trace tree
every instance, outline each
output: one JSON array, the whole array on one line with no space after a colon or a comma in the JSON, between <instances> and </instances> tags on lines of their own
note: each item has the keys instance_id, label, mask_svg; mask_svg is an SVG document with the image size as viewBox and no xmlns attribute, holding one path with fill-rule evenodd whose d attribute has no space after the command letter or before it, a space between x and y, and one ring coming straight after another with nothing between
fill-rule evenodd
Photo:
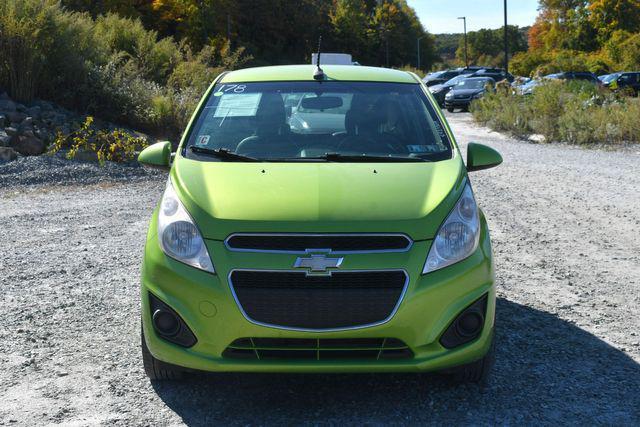
<instances>
[{"instance_id":1,"label":"tree","mask_svg":"<svg viewBox=\"0 0 640 427\"><path fill-rule=\"evenodd\" d=\"M329 16L333 32L333 44L337 50L348 52L358 52L359 55L364 55L369 56L367 40L367 29L370 11L367 8L365 3L359 0L334 0L334 6Z\"/></svg>"},{"instance_id":2,"label":"tree","mask_svg":"<svg viewBox=\"0 0 640 427\"><path fill-rule=\"evenodd\" d=\"M620 30L634 32L640 31L640 0L592 0L588 6L589 16L589 21L593 27L597 29L600 42L606 42L614 31Z\"/></svg>"},{"instance_id":3,"label":"tree","mask_svg":"<svg viewBox=\"0 0 640 427\"><path fill-rule=\"evenodd\" d=\"M468 55L470 63L487 66L501 66L504 62L504 34L503 29L483 29L476 31L468 32ZM507 26L507 35L509 47L509 53L512 54L527 50L527 41L525 33L517 26ZM456 51L456 56L459 63L464 63L464 39L461 35L459 39L458 49Z\"/></svg>"}]
</instances>

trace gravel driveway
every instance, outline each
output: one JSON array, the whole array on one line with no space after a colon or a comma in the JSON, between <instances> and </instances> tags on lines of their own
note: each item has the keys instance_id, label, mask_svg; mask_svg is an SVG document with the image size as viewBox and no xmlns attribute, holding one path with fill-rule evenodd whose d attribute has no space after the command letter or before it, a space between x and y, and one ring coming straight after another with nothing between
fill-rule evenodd
<instances>
[{"instance_id":1,"label":"gravel driveway","mask_svg":"<svg viewBox=\"0 0 640 427\"><path fill-rule=\"evenodd\" d=\"M421 378L413 375L210 375L179 384L151 384L143 373L140 356L138 278L146 225L164 186L165 174L134 168L99 168L62 161L27 159L0 167L0 424L191 424L458 424L640 424L640 148L612 152L518 142L473 124L468 114L448 115L460 142L485 142L501 151L506 162L498 168L472 174L476 195L488 218L494 243L498 283L497 357L492 383L483 391L475 386L455 387L438 377Z\"/></svg>"}]
</instances>

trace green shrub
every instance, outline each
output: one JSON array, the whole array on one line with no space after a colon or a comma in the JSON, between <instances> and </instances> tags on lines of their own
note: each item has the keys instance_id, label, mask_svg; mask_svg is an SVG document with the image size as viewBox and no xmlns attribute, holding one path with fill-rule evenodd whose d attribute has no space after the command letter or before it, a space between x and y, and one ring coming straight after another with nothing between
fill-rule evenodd
<instances>
[{"instance_id":1,"label":"green shrub","mask_svg":"<svg viewBox=\"0 0 640 427\"><path fill-rule=\"evenodd\" d=\"M28 102L37 97L56 102L70 109L128 126L140 129L158 136L177 138L202 94L217 75L224 70L238 68L251 59L241 47L232 50L227 40L213 38L201 51L194 52L185 44L175 42L172 37L159 39L157 32L146 30L139 19L124 18L114 14L100 15L93 19L89 14L66 11L56 0L0 0L0 87L6 87L12 97L22 102Z\"/></svg>"},{"instance_id":2,"label":"green shrub","mask_svg":"<svg viewBox=\"0 0 640 427\"><path fill-rule=\"evenodd\" d=\"M49 153L53 154L63 149L68 149L66 156L69 159L74 159L82 156L82 158L90 158L94 156L97 161L103 165L105 161L122 162L127 162L134 159L137 152L147 146L146 138L136 137L121 129L117 129L110 131L100 130L96 130L93 125L93 117L88 116L85 121L79 128L68 135L59 133L53 143Z\"/></svg>"},{"instance_id":3,"label":"green shrub","mask_svg":"<svg viewBox=\"0 0 640 427\"><path fill-rule=\"evenodd\" d=\"M489 94L472 104L472 111L475 120L495 130L511 133L516 136L525 138L533 134L544 135L545 142L561 141L573 144L640 142L640 99L601 90L592 85L575 82L549 81L537 87L532 95L524 96L517 95L510 91L499 91Z\"/></svg>"}]
</instances>

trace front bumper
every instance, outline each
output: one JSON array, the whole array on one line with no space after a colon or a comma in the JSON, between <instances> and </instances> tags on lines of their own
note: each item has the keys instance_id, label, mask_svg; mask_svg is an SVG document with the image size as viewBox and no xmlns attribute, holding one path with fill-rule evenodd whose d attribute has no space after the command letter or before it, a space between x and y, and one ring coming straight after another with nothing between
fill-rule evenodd
<instances>
[{"instance_id":1,"label":"front bumper","mask_svg":"<svg viewBox=\"0 0 640 427\"><path fill-rule=\"evenodd\" d=\"M402 268L409 274L409 281L404 297L392 318L383 324L357 329L327 332L307 332L281 329L254 324L245 317L235 301L227 279L231 269L291 269L297 256L288 254L230 252L221 241L207 240L207 247L213 259L217 274L213 275L190 267L165 256L159 248L154 214L145 249L141 290L143 327L147 345L154 357L168 363L192 369L210 371L299 372L411 372L439 370L468 363L483 357L491 345L495 306L494 272L488 231L483 215L480 246L472 256L454 265L426 275L421 273L431 241L415 241L410 251L399 253L367 254L350 254L344 257L340 270L368 270ZM393 360L247 360L229 359L222 356L223 351L234 341L245 337L276 338L396 338L406 343L414 354L414 358ZM484 294L488 295L487 310L484 327L479 337L471 342L450 350L443 347L438 340L458 314ZM198 339L194 347L184 348L164 340L153 329L149 306L149 291L178 313Z\"/></svg>"},{"instance_id":2,"label":"front bumper","mask_svg":"<svg viewBox=\"0 0 640 427\"><path fill-rule=\"evenodd\" d=\"M464 108L469 107L469 106L473 100L473 98L458 99L453 98L455 99L445 99L445 103L444 103L446 108Z\"/></svg>"}]
</instances>

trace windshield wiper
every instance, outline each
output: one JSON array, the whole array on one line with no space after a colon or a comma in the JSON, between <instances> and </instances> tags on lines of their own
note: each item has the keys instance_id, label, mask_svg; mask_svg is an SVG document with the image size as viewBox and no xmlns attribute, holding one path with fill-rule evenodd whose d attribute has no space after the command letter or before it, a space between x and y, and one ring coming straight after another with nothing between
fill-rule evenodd
<instances>
[{"instance_id":1,"label":"windshield wiper","mask_svg":"<svg viewBox=\"0 0 640 427\"><path fill-rule=\"evenodd\" d=\"M190 150L195 153L198 154L213 156L222 160L234 161L249 162L257 162L261 160L255 158L238 154L235 153L223 148L215 149L193 146L189 146Z\"/></svg>"},{"instance_id":2,"label":"windshield wiper","mask_svg":"<svg viewBox=\"0 0 640 427\"><path fill-rule=\"evenodd\" d=\"M310 159L324 160L332 162L425 162L429 160L417 157L384 156L368 155L364 154L360 155L348 155L337 153L327 153L323 156L305 158Z\"/></svg>"}]
</instances>

